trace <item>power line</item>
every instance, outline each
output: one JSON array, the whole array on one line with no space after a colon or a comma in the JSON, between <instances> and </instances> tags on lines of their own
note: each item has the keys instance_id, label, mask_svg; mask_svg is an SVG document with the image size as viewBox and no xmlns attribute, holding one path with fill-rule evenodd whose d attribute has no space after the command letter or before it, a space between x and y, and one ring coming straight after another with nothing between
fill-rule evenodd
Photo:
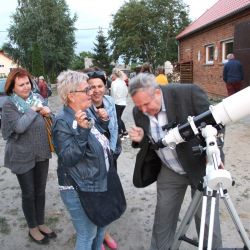
<instances>
[{"instance_id":1,"label":"power line","mask_svg":"<svg viewBox=\"0 0 250 250\"><path fill-rule=\"evenodd\" d=\"M94 30L105 29L109 29L105 27L103 28L104 27L99 27L97 28L76 28L76 31L90 30ZM6 30L0 30L0 32L4 33L2 32L9 32Z\"/></svg>"}]
</instances>

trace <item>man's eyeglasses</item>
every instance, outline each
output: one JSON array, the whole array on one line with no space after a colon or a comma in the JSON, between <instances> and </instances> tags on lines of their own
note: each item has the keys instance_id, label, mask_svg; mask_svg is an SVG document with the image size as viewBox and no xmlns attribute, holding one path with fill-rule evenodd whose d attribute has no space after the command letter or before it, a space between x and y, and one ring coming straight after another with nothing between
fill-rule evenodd
<instances>
[{"instance_id":1,"label":"man's eyeglasses","mask_svg":"<svg viewBox=\"0 0 250 250\"><path fill-rule=\"evenodd\" d=\"M88 95L89 95L90 91L92 91L92 87L91 86L87 86L85 89L81 90L71 91L71 93L78 92L84 93Z\"/></svg>"}]
</instances>

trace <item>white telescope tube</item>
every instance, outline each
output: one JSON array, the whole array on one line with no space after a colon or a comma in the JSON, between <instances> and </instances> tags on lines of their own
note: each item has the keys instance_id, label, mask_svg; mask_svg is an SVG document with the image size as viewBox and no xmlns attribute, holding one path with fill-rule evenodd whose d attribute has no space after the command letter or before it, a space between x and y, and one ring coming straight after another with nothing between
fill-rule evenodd
<instances>
[{"instance_id":1,"label":"white telescope tube","mask_svg":"<svg viewBox=\"0 0 250 250\"><path fill-rule=\"evenodd\" d=\"M234 122L250 114L250 87L248 87L228 97L223 100L218 104L214 106L210 106L210 110L217 124L221 124L225 125L230 122Z\"/></svg>"}]
</instances>

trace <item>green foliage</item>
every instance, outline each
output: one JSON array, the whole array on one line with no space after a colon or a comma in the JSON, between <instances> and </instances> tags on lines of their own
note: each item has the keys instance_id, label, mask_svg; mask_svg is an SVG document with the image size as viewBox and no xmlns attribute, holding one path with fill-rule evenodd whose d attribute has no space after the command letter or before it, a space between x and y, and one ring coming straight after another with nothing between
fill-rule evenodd
<instances>
[{"instance_id":1,"label":"green foliage","mask_svg":"<svg viewBox=\"0 0 250 250\"><path fill-rule=\"evenodd\" d=\"M40 48L37 43L35 43L33 44L32 55L32 74L35 76L45 75L44 74L43 58L42 57Z\"/></svg>"},{"instance_id":2,"label":"green foliage","mask_svg":"<svg viewBox=\"0 0 250 250\"><path fill-rule=\"evenodd\" d=\"M109 33L109 37L112 42L111 48L113 52L114 59L117 60L120 56L126 64L132 62L150 62L153 66L162 65L166 60L173 61L177 61L177 46L175 38L182 29L189 24L190 20L188 18L187 7L182 0L130 0L123 5L114 16Z\"/></svg>"},{"instance_id":3,"label":"green foliage","mask_svg":"<svg viewBox=\"0 0 250 250\"><path fill-rule=\"evenodd\" d=\"M82 52L78 55L75 54L73 57L72 62L71 60L70 68L73 70L81 70L85 68L85 60L86 56L88 58L93 58L93 54L90 52L86 52L84 51Z\"/></svg>"},{"instance_id":4,"label":"green foliage","mask_svg":"<svg viewBox=\"0 0 250 250\"><path fill-rule=\"evenodd\" d=\"M45 75L48 75L51 79L55 78L58 73L68 67L74 54L75 39L74 34L74 24L77 18L75 14L71 19L69 9L65 1L66 0L19 0L17 9L12 18L12 25L10 26L8 35L10 42L5 47L10 55L24 67L33 73L33 70L37 71L37 64L43 67ZM42 60L42 62L33 62L34 58L34 53L42 54L38 60Z\"/></svg>"},{"instance_id":5,"label":"green foliage","mask_svg":"<svg viewBox=\"0 0 250 250\"><path fill-rule=\"evenodd\" d=\"M105 71L109 74L111 71L111 58L109 54L108 40L107 39L104 35L102 30L100 29L98 32L96 39L97 41L98 42L94 43L94 47L93 62L95 66L99 67Z\"/></svg>"}]
</instances>

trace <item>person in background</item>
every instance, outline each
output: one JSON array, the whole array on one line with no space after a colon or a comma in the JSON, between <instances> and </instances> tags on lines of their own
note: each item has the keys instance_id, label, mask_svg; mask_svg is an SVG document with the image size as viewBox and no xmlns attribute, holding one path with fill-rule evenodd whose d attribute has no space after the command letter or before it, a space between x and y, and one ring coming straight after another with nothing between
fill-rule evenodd
<instances>
[{"instance_id":1,"label":"person in background","mask_svg":"<svg viewBox=\"0 0 250 250\"><path fill-rule=\"evenodd\" d=\"M92 97L92 101L93 105L89 108L91 112L90 112L92 116L95 120L95 122L98 122L98 113L104 109L108 114L110 122L109 121L108 130L106 135L109 140L111 149L113 153L115 162L115 166L117 166L117 159L121 152L121 146L119 142L118 133L118 127L117 122L116 109L114 101L112 97L105 94L106 79L104 71L100 69L95 67L96 68L88 68L83 71L89 76L88 82L92 88L93 92ZM113 239L108 231L105 232L104 241L110 249L117 249L118 245L114 239ZM106 249L103 245L101 249Z\"/></svg>"},{"instance_id":2,"label":"person in background","mask_svg":"<svg viewBox=\"0 0 250 250\"><path fill-rule=\"evenodd\" d=\"M225 81L228 94L228 96L229 96L241 90L242 88L242 81L244 78L242 65L239 60L236 60L234 54L228 54L227 56L228 62L224 65L223 72L223 80Z\"/></svg>"},{"instance_id":3,"label":"person in background","mask_svg":"<svg viewBox=\"0 0 250 250\"><path fill-rule=\"evenodd\" d=\"M32 92L32 88L31 75L25 69L17 68L11 71L8 76L5 87L5 92L9 97L3 106L2 119L2 134L4 139L7 140L5 150L4 165L12 171L17 177L22 193L22 209L29 228L28 236L34 241L39 244L48 244L50 238L55 238L57 234L44 224L45 208L45 191L49 165L49 161L51 155L45 123L43 116L49 116L51 113L50 109L44 105L43 100L41 96Z\"/></svg>"},{"instance_id":4,"label":"person in background","mask_svg":"<svg viewBox=\"0 0 250 250\"><path fill-rule=\"evenodd\" d=\"M31 80L32 86L33 84L32 92L35 93L39 94L40 96L40 90L38 86L38 78L36 77L32 77Z\"/></svg>"},{"instance_id":5,"label":"person in background","mask_svg":"<svg viewBox=\"0 0 250 250\"><path fill-rule=\"evenodd\" d=\"M40 91L40 95L44 98L46 105L48 104L48 85L45 80L43 76L39 76L38 81L38 86Z\"/></svg>"},{"instance_id":6,"label":"person in background","mask_svg":"<svg viewBox=\"0 0 250 250\"><path fill-rule=\"evenodd\" d=\"M168 80L166 74L165 76L165 71L163 66L159 66L157 69L157 71L156 82L160 85L166 85L168 84Z\"/></svg>"},{"instance_id":7,"label":"person in background","mask_svg":"<svg viewBox=\"0 0 250 250\"><path fill-rule=\"evenodd\" d=\"M129 83L129 79L127 75L124 71L121 71L123 76L122 78L125 82L128 88Z\"/></svg>"},{"instance_id":8,"label":"person in background","mask_svg":"<svg viewBox=\"0 0 250 250\"><path fill-rule=\"evenodd\" d=\"M186 120L188 116L196 116L208 110L210 105L207 96L204 91L194 84L182 84L161 86L156 83L154 75L142 73L130 80L129 92L134 102L135 106L133 110L133 114L136 126L132 127L128 133L135 147L141 147L150 141L153 144L163 138L168 132L161 127L173 123L179 124ZM155 149L155 153L151 160L155 162L161 161L161 168L157 178L157 201L153 229L150 250L163 250L170 249L173 242L180 210L188 185L191 186L192 197L196 189L205 174L206 164L206 154L198 155L192 154L192 148L202 143L197 137L191 140L177 145L175 149L171 149L167 147ZM219 206L217 201L215 211L215 222L214 226L212 248L216 249L222 246L221 234L219 216ZM201 216L201 207L200 205L195 216L196 227L198 233ZM204 238L207 242L209 223L208 219L206 222ZM208 207L210 207L211 197L208 197ZM138 157L138 161L144 161ZM152 155L149 151L147 155ZM153 151L152 147L148 150ZM207 210L207 219L209 214Z\"/></svg>"},{"instance_id":9,"label":"person in background","mask_svg":"<svg viewBox=\"0 0 250 250\"><path fill-rule=\"evenodd\" d=\"M110 150L109 141L98 129L100 128L88 120L90 116L87 110L92 104L92 98L93 92L92 87L87 83L88 76L81 72L68 70L60 73L57 79L57 91L64 105L62 109L56 116L52 131L53 140L56 152L58 156L58 169L57 169L60 194L63 201L70 214L76 233L76 241L75 250L98 250L103 249L102 246L104 238L105 228L97 226L89 219L82 206L77 192L71 184L71 180L68 173L74 171L74 175L77 175L77 185L80 186L82 191L91 192L105 192L107 189L107 172L110 167L110 163L108 159L108 151ZM98 115L102 121L104 127L107 128L109 121L108 113L104 109L99 111ZM81 170L81 176L77 173ZM82 178L82 176L87 176L87 178Z\"/></svg>"},{"instance_id":10,"label":"person in background","mask_svg":"<svg viewBox=\"0 0 250 250\"><path fill-rule=\"evenodd\" d=\"M122 141L123 139L128 137L128 133L126 129L126 127L121 117L125 108L126 108L127 102L128 89L126 84L124 80L123 79L123 74L121 70L117 68L112 69L112 73L111 96L113 97L115 104L118 123L118 132L121 139Z\"/></svg>"},{"instance_id":11,"label":"person in background","mask_svg":"<svg viewBox=\"0 0 250 250\"><path fill-rule=\"evenodd\" d=\"M151 65L148 63L144 63L141 68L140 71L140 73L153 73Z\"/></svg>"}]
</instances>

